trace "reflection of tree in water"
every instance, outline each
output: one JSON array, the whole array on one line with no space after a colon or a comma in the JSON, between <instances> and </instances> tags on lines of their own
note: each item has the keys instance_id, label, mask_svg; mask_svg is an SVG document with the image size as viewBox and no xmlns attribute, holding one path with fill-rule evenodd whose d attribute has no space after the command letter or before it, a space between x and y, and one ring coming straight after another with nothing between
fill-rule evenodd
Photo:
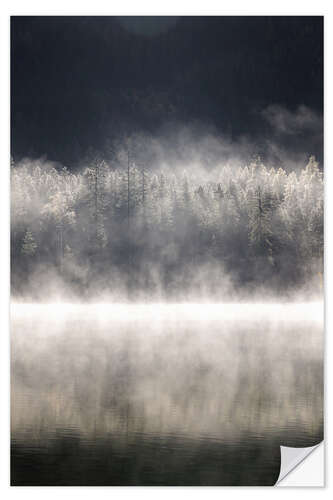
<instances>
[{"instance_id":1,"label":"reflection of tree in water","mask_svg":"<svg viewBox=\"0 0 333 500\"><path fill-rule=\"evenodd\" d=\"M247 484L271 484L277 479L279 464L279 445L294 446L311 446L321 440L323 426L322 353L320 328L313 322L246 322L242 324L230 322L132 322L56 322L49 326L47 337L42 322L24 320L13 325L13 386L12 437L17 481L43 483L48 478L60 477L67 484L151 484ZM24 469L30 459L46 473L27 479ZM62 459L68 464L68 471L63 465ZM78 456L83 469L79 471Z\"/></svg>"}]
</instances>

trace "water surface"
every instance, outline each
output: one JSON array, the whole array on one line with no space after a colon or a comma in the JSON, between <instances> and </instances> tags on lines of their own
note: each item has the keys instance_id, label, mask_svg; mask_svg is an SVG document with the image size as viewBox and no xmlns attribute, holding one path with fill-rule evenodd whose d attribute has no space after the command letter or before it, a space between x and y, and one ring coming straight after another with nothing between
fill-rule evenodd
<instances>
[{"instance_id":1,"label":"water surface","mask_svg":"<svg viewBox=\"0 0 333 500\"><path fill-rule=\"evenodd\" d=\"M280 464L280 446L311 446L321 441L323 436L323 373L322 308L320 304L247 304L83 305L65 304L52 305L12 304L12 344L11 480L14 485L270 485L277 481Z\"/></svg>"}]
</instances>

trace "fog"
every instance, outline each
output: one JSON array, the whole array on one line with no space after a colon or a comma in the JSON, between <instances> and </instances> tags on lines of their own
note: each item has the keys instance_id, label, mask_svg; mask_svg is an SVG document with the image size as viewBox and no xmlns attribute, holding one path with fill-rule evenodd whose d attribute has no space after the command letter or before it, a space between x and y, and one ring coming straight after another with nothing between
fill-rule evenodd
<instances>
[{"instance_id":1,"label":"fog","mask_svg":"<svg viewBox=\"0 0 333 500\"><path fill-rule=\"evenodd\" d=\"M12 17L11 24L11 480L12 486L113 485L274 485L280 472L280 446L310 447L323 440L323 273L324 227L322 79L322 18L222 17Z\"/></svg>"},{"instance_id":2,"label":"fog","mask_svg":"<svg viewBox=\"0 0 333 500\"><path fill-rule=\"evenodd\" d=\"M41 159L26 159L11 166L11 230L12 294L15 300L44 302L65 301L119 302L128 301L215 302L259 300L316 300L322 295L323 249L323 181L321 168L313 156L304 163L300 158L284 164L251 156L247 140L235 142L218 137L208 131L204 134L192 127L162 134L158 138L136 135L113 144L108 158L92 151L82 162L81 167L73 173L60 164ZM303 107L293 118L279 108L272 108L265 113L279 133L290 129L292 133L321 119Z\"/></svg>"},{"instance_id":3,"label":"fog","mask_svg":"<svg viewBox=\"0 0 333 500\"><path fill-rule=\"evenodd\" d=\"M322 305L317 303L283 305L279 304L153 304L149 305L99 304L12 305L12 409L11 413L13 484L250 484L274 484L279 474L279 446L311 446L321 441L323 432L322 351Z\"/></svg>"},{"instance_id":4,"label":"fog","mask_svg":"<svg viewBox=\"0 0 333 500\"><path fill-rule=\"evenodd\" d=\"M294 415L300 427L308 424L309 413L313 412L314 435L323 423L315 417L322 412L319 380L322 351L322 307L317 303L303 305L281 306L244 305L142 306L28 306L16 305L13 310L13 384L16 391L22 390L35 401L23 414L16 409L13 413L13 433L18 432L21 425L39 427L44 419L55 419L44 431L68 425L68 420L83 433L96 432L96 418L102 427L99 432L110 432L115 427L126 425L122 417L107 419L107 413L114 404L121 414L124 403L129 399L134 413L141 413L144 403L144 415L140 423L150 432L204 433L217 437L221 430L221 413L229 416L222 436L223 440L235 440L235 433L255 432L258 427L264 430L285 428L284 419ZM263 396L270 405L279 402L282 406L277 411L256 407ZM303 397L315 397L318 401L304 407L301 402ZM311 379L310 375L313 364L318 364L318 374ZM282 399L286 389L296 400ZM300 337L307 339L300 350ZM253 421L252 410L259 413ZM294 393L293 383L297 385L298 394ZM19 395L14 394L14 406ZM244 429L242 422L243 417L247 423ZM309 363L305 372L303 363Z\"/></svg>"},{"instance_id":5,"label":"fog","mask_svg":"<svg viewBox=\"0 0 333 500\"><path fill-rule=\"evenodd\" d=\"M113 145L109 157L92 151L75 172L45 159L26 159L11 165L11 235L12 291L11 322L12 362L11 433L12 485L33 485L273 485L278 478L280 463L280 446L311 446L323 440L323 172L315 158L292 158L290 163L282 164L250 154L246 139L236 144L213 134L198 135L181 130L176 142L166 133L157 140L142 136L131 137ZM270 119L285 127L273 109Z\"/></svg>"}]
</instances>

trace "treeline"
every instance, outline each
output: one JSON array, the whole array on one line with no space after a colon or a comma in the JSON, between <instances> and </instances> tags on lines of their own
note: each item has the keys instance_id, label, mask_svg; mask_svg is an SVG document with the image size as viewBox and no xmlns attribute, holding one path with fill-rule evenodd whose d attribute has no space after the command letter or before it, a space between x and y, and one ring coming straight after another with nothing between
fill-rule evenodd
<instances>
[{"instance_id":1,"label":"treeline","mask_svg":"<svg viewBox=\"0 0 333 500\"><path fill-rule=\"evenodd\" d=\"M214 296L226 298L231 291L267 289L275 293L281 293L310 283L319 290L323 267L323 176L313 156L302 171L287 173L282 169L266 168L259 160L241 168L221 167L214 179L205 180L189 172L178 174L148 172L129 158L123 168L114 169L103 160L95 159L79 173L71 173L66 168L60 169L41 161L14 163L11 169L11 229L12 294L38 294L55 280L81 296L107 292L113 295L136 297L157 294L164 297Z\"/></svg>"}]
</instances>

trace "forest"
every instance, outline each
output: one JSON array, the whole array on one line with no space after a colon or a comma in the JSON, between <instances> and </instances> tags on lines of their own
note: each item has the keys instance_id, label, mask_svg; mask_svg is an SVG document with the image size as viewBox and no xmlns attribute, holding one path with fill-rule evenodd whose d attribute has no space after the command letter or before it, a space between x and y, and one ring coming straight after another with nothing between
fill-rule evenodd
<instances>
[{"instance_id":1,"label":"forest","mask_svg":"<svg viewBox=\"0 0 333 500\"><path fill-rule=\"evenodd\" d=\"M291 293L308 287L312 294L321 293L323 266L323 174L314 157L310 157L303 169L295 171L266 167L259 158L239 167L221 165L208 175L202 175L196 170L147 169L128 154L123 163L115 166L96 156L79 171L71 172L67 168L40 160L22 160L11 164L11 267L12 293L14 297L48 300L54 296L87 299L105 296L112 300L140 300L145 299L178 300L200 299L229 300L253 297L254 293L267 297Z\"/></svg>"}]
</instances>

